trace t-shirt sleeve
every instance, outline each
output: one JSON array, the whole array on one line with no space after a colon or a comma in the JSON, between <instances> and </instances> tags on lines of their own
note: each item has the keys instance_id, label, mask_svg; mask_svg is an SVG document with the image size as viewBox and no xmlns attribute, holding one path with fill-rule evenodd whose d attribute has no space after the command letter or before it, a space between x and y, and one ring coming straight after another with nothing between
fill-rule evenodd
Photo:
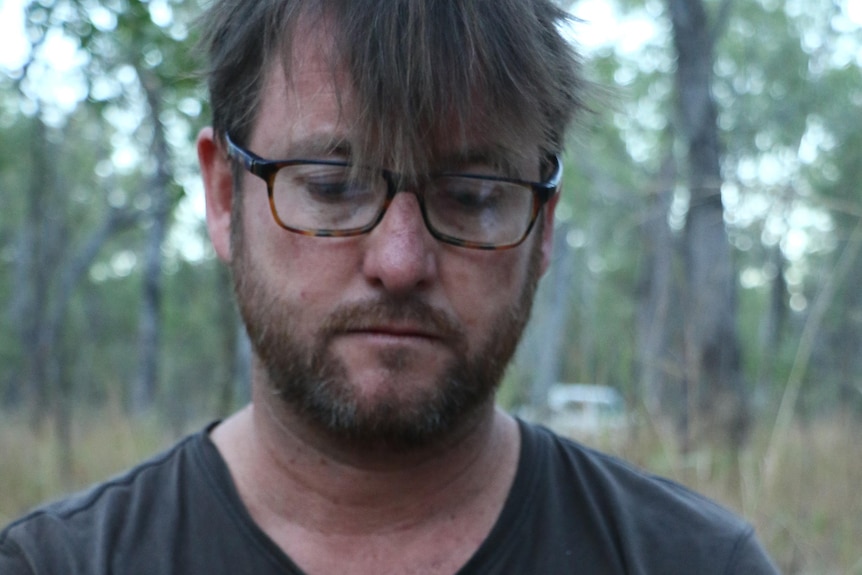
<instances>
[{"instance_id":1,"label":"t-shirt sleeve","mask_svg":"<svg viewBox=\"0 0 862 575\"><path fill-rule=\"evenodd\" d=\"M23 552L17 543L0 533L0 574L5 575L35 575L35 574Z\"/></svg>"},{"instance_id":2,"label":"t-shirt sleeve","mask_svg":"<svg viewBox=\"0 0 862 575\"><path fill-rule=\"evenodd\" d=\"M741 537L734 551L733 556L725 575L780 575L780 571L775 566L757 539L753 528L749 527Z\"/></svg>"}]
</instances>

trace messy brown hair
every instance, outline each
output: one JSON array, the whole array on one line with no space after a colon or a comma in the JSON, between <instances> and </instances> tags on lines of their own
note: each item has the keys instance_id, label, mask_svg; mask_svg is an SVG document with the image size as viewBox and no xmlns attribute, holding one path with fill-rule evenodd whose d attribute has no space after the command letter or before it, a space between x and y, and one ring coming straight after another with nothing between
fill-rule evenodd
<instances>
[{"instance_id":1,"label":"messy brown hair","mask_svg":"<svg viewBox=\"0 0 862 575\"><path fill-rule=\"evenodd\" d=\"M210 59L207 74L215 132L221 137L228 131L236 142L246 142L256 117L266 73L277 60L287 68L296 29L334 30L335 52L350 77L354 112L354 160L367 165L384 165L406 174L423 170L436 141L453 129L493 135L495 142L537 144L541 154L560 153L572 119L584 105L585 82L581 78L578 56L560 31L569 16L549 0L216 0L203 20L203 45Z\"/></svg>"}]
</instances>

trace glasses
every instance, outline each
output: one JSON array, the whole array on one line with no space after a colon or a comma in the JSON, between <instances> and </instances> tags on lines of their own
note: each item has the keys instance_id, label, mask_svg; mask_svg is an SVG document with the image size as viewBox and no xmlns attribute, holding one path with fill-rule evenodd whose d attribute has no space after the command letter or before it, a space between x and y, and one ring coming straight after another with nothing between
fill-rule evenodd
<instances>
[{"instance_id":1,"label":"glasses","mask_svg":"<svg viewBox=\"0 0 862 575\"><path fill-rule=\"evenodd\" d=\"M400 175L385 169L359 168L348 162L332 160L266 160L237 145L226 135L228 156L237 161L246 169L266 182L272 215L279 226L294 233L318 237L348 237L369 233L381 220L399 190ZM473 174L441 173L430 174L410 190L417 198L425 225L434 238L449 244L473 249L496 250L512 248L523 242L530 232L541 209L558 191L562 176L562 164L558 155L548 158L550 177L542 182Z\"/></svg>"}]
</instances>

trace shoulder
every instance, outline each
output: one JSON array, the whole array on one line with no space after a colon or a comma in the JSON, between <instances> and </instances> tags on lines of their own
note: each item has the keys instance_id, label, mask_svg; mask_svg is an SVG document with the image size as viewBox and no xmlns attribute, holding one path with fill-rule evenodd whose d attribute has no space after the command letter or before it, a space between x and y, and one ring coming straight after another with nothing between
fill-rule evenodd
<instances>
[{"instance_id":1,"label":"shoulder","mask_svg":"<svg viewBox=\"0 0 862 575\"><path fill-rule=\"evenodd\" d=\"M619 554L640 567L651 566L645 572L681 572L712 572L701 567L708 564L718 573L775 573L758 543L752 526L716 502L673 481L651 474L615 457L586 447L541 427L521 423L527 456L532 458L534 466L543 470L536 479L544 504L554 509L567 510L559 514L558 520L565 524L569 521L563 514L580 517L582 529L595 534L596 543L614 548ZM761 565L760 570L744 571L734 565Z\"/></svg>"},{"instance_id":2,"label":"shoulder","mask_svg":"<svg viewBox=\"0 0 862 575\"><path fill-rule=\"evenodd\" d=\"M704 522L718 528L738 529L745 524L735 515L713 501L671 480L646 472L621 459L587 447L567 438L562 437L542 427L524 424L525 440L532 446L532 453L546 471L546 477L564 493L575 491L589 499L605 511L617 513L625 511L642 515L648 510L651 514L650 519L655 519L655 514L670 516L694 523Z\"/></svg>"},{"instance_id":3,"label":"shoulder","mask_svg":"<svg viewBox=\"0 0 862 575\"><path fill-rule=\"evenodd\" d=\"M179 498L179 480L193 464L195 445L203 441L203 432L187 437L168 450L145 461L123 474L81 492L37 508L6 527L0 534L0 566L15 561L22 565L28 564L38 573L37 566L62 565L77 565L89 555L88 561L100 561L99 556L140 536L154 515L169 515L174 504Z\"/></svg>"}]
</instances>

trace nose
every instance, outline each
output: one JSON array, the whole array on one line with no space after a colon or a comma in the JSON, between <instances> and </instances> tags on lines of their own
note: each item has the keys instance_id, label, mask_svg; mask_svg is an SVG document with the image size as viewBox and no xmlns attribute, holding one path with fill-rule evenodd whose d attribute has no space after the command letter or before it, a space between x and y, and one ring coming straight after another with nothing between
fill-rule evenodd
<instances>
[{"instance_id":1,"label":"nose","mask_svg":"<svg viewBox=\"0 0 862 575\"><path fill-rule=\"evenodd\" d=\"M363 262L363 272L369 281L395 295L426 288L434 277L437 271L436 251L440 248L438 243L429 232L423 219L418 200L413 193L397 193L391 202L382 220L365 238L365 250Z\"/></svg>"}]
</instances>

